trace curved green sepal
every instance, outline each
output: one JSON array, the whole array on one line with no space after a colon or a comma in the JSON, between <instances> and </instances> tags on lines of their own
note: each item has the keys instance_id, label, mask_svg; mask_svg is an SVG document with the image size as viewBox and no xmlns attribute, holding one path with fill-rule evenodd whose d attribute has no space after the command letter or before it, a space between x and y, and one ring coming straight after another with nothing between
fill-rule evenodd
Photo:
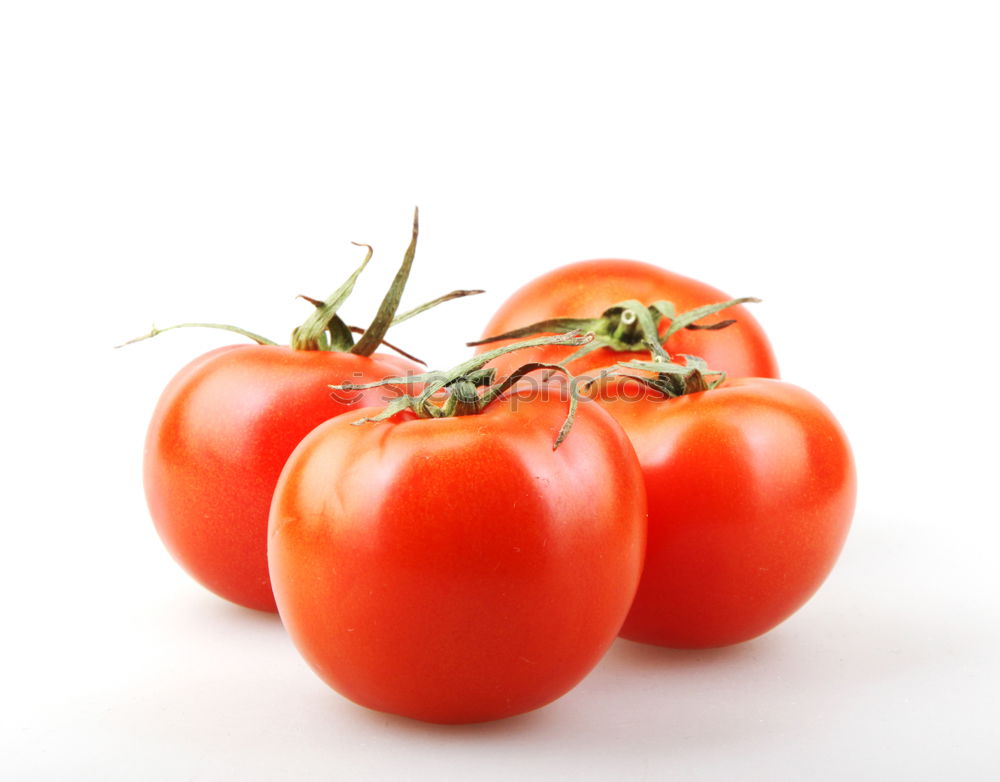
<instances>
[{"instance_id":1,"label":"curved green sepal","mask_svg":"<svg viewBox=\"0 0 1000 782\"><path fill-rule=\"evenodd\" d=\"M678 331L684 328L693 329L716 330L727 327L737 321L731 320L705 326L696 325L696 321L730 307L746 303L759 303L761 299L752 297L742 297L723 302L701 306L685 312L675 317L661 338L661 342L666 342L668 338Z\"/></svg>"},{"instance_id":2,"label":"curved green sepal","mask_svg":"<svg viewBox=\"0 0 1000 782\"><path fill-rule=\"evenodd\" d=\"M423 384L424 388L419 395L402 395L391 400L384 410L374 416L358 420L355 424L382 421L404 410L410 410L421 418L436 418L479 413L529 373L541 369L560 372L572 377L565 368L559 365L537 362L527 364L519 368L498 384L494 383L496 370L484 366L497 357L518 350L545 345L560 345L577 346L586 344L593 339L593 335L570 332L562 335L544 336L501 347L474 357L445 372L430 372L404 377L392 377L369 383L330 385L331 389L348 391L370 389L386 385L409 384ZM568 415L553 446L557 448L563 441L571 428L579 400L575 388L571 388L571 395ZM432 399L444 389L450 393L442 404L435 404Z\"/></svg>"},{"instance_id":3,"label":"curved green sepal","mask_svg":"<svg viewBox=\"0 0 1000 782\"><path fill-rule=\"evenodd\" d=\"M394 318L413 263L419 231L419 210L415 208L411 241L404 255L403 261L373 320L359 341L349 350L357 355L370 356L379 347Z\"/></svg>"},{"instance_id":4,"label":"curved green sepal","mask_svg":"<svg viewBox=\"0 0 1000 782\"><path fill-rule=\"evenodd\" d=\"M422 365L427 366L426 362L395 345L387 340L383 339L381 344L402 356ZM348 328L352 333L361 335L365 333L365 329L354 326L349 326Z\"/></svg>"},{"instance_id":5,"label":"curved green sepal","mask_svg":"<svg viewBox=\"0 0 1000 782\"><path fill-rule=\"evenodd\" d=\"M456 299L485 293L485 291L480 289L468 290L461 289L452 291L431 301L421 305L401 315L397 315L392 321L390 325L395 326L408 320L413 317L437 306L442 303Z\"/></svg>"},{"instance_id":6,"label":"curved green sepal","mask_svg":"<svg viewBox=\"0 0 1000 782\"><path fill-rule=\"evenodd\" d=\"M602 319L598 318L591 319L557 318L542 321L531 325L492 336L480 340L467 342L465 346L474 347L505 340L526 338L542 333L564 333L575 331L597 333L602 325Z\"/></svg>"},{"instance_id":7,"label":"curved green sepal","mask_svg":"<svg viewBox=\"0 0 1000 782\"><path fill-rule=\"evenodd\" d=\"M182 328L206 328L223 330L235 333L248 338L260 345L274 345L278 344L267 338L244 329L226 324L208 323L182 323L162 328L152 327L149 333L115 346L116 349L154 337L167 331Z\"/></svg>"},{"instance_id":8,"label":"curved green sepal","mask_svg":"<svg viewBox=\"0 0 1000 782\"><path fill-rule=\"evenodd\" d=\"M563 365L541 362L531 362L520 367L501 383L488 390L483 396L482 408L486 406L511 388L524 377L534 371L545 370L550 373L543 380L547 380L553 372L561 372L569 378L571 383L569 409L555 441L553 445L553 450L557 449L565 439L573 425L580 398L572 386L573 376Z\"/></svg>"},{"instance_id":9,"label":"curved green sepal","mask_svg":"<svg viewBox=\"0 0 1000 782\"><path fill-rule=\"evenodd\" d=\"M302 296L315 305L315 309L303 324L293 331L291 339L292 348L298 350L326 350L345 351L350 349L354 343L353 337L337 316L337 311L351 294L358 278L367 266L373 255L373 249L370 245L351 242L356 245L367 249L366 256L362 262L341 286L337 289L323 302Z\"/></svg>"},{"instance_id":10,"label":"curved green sepal","mask_svg":"<svg viewBox=\"0 0 1000 782\"><path fill-rule=\"evenodd\" d=\"M595 335L594 339L589 343L584 345L574 352L560 363L564 367L573 362L583 357L604 347L610 347L606 339Z\"/></svg>"}]
</instances>

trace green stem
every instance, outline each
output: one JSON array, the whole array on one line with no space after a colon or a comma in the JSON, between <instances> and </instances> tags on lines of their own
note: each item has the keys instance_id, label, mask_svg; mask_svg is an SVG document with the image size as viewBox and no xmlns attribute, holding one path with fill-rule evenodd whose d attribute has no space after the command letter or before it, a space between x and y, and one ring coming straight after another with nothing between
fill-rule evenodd
<instances>
[{"instance_id":1,"label":"green stem","mask_svg":"<svg viewBox=\"0 0 1000 782\"><path fill-rule=\"evenodd\" d=\"M477 414L481 412L481 403L478 389L474 382L464 379L459 379L450 386L450 396L444 408L446 415L461 416Z\"/></svg>"},{"instance_id":2,"label":"green stem","mask_svg":"<svg viewBox=\"0 0 1000 782\"><path fill-rule=\"evenodd\" d=\"M636 300L628 300L605 312L607 333L605 337L609 345L616 350L624 352L644 347L657 359L669 361L670 357L662 347L658 332L659 320L653 317L649 308ZM619 334L627 339L620 339Z\"/></svg>"}]
</instances>

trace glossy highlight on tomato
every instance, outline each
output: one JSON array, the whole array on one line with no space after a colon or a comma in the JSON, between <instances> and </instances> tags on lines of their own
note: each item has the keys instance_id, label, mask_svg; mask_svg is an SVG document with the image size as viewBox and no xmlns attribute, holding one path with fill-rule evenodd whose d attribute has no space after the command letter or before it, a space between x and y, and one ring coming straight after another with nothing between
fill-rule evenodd
<instances>
[{"instance_id":1,"label":"glossy highlight on tomato","mask_svg":"<svg viewBox=\"0 0 1000 782\"><path fill-rule=\"evenodd\" d=\"M316 672L341 695L369 708L433 722L458 723L498 719L538 708L566 693L593 668L615 638L633 599L643 560L646 508L642 477L632 448L618 424L594 403L581 403L571 432L556 450L552 446L566 415L566 401L511 394L474 415L423 419L406 410L378 423L355 424L376 410L347 413L316 428L295 450L282 473L271 509L269 551L271 576L280 615L296 646Z\"/></svg>"}]
</instances>

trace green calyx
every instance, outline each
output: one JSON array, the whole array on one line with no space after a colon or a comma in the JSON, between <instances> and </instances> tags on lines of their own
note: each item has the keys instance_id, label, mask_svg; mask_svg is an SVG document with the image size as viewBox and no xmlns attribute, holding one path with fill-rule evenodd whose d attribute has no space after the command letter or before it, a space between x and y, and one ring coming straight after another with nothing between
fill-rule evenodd
<instances>
[{"instance_id":1,"label":"green calyx","mask_svg":"<svg viewBox=\"0 0 1000 782\"><path fill-rule=\"evenodd\" d=\"M689 394L715 389L725 381L727 374L723 371L710 369L705 361L699 357L686 354L678 354L685 360L683 364L664 360L620 362L613 367L602 371L597 378L587 383L587 389L609 378L625 378L633 380L669 399ZM642 375L634 374L631 370L647 373Z\"/></svg>"},{"instance_id":2,"label":"green calyx","mask_svg":"<svg viewBox=\"0 0 1000 782\"><path fill-rule=\"evenodd\" d=\"M338 311L351 294L359 277L373 256L371 245L352 243L367 250L365 258L341 286L323 301L306 296L299 297L313 305L314 310L304 322L291 333L290 345L293 349L335 352L348 352L369 357L381 344L419 363L425 363L386 341L385 336L389 328L449 300L482 293L482 290L455 290L399 315L397 311L414 260L419 229L419 211L415 209L411 240L399 269L370 325L366 328L350 326L339 316ZM214 323L183 323L159 329L154 326L150 332L115 347L120 347L147 339L173 329L194 327L226 330L248 338L260 345L278 345L275 341L236 326ZM355 334L361 336L356 342Z\"/></svg>"},{"instance_id":3,"label":"green calyx","mask_svg":"<svg viewBox=\"0 0 1000 782\"><path fill-rule=\"evenodd\" d=\"M670 337L682 329L695 330L720 330L733 325L737 320L729 319L710 324L699 324L699 320L736 305L761 301L752 297L743 297L700 307L678 314L672 302L659 301L647 306L636 300L629 300L613 305L596 318L559 318L547 320L467 344L477 346L509 339L516 339L543 333L561 333L576 331L593 333L594 339L561 362L565 366L600 348L609 348L617 352L649 352L656 361L669 362L670 358L664 347ZM664 321L670 322L661 335L660 328Z\"/></svg>"},{"instance_id":4,"label":"green calyx","mask_svg":"<svg viewBox=\"0 0 1000 782\"><path fill-rule=\"evenodd\" d=\"M667 398L714 389L725 381L726 373L710 369L702 358L685 354L678 354L684 363L676 362L664 347L669 339L680 330L721 330L735 324L735 318L707 324L698 321L734 306L761 300L751 297L743 297L698 307L678 314L672 302L658 301L647 306L636 300L627 300L611 306L597 318L558 318L544 321L468 344L474 346L541 333L587 331L593 334L593 339L559 363L562 368L600 348L609 348L617 352L649 352L651 359L620 362L582 385L582 389L587 391L609 378L629 378ZM661 334L660 329L665 321L667 325Z\"/></svg>"},{"instance_id":5,"label":"green calyx","mask_svg":"<svg viewBox=\"0 0 1000 782\"><path fill-rule=\"evenodd\" d=\"M405 377L387 378L373 383L332 385L332 389L346 391L364 390L389 385L423 385L422 391L416 395L407 394L393 398L379 414L356 421L355 425L385 420L405 410L409 410L421 418L439 418L478 414L530 373L539 370L559 372L573 379L563 366L539 362L531 362L520 367L498 383L495 368L486 368L486 364L498 357L519 350L546 345L582 346L591 342L594 335L571 331L560 335L538 337L506 346L478 355L444 372L431 372ZM571 382L568 414L552 447L557 449L571 429L579 401L575 386Z\"/></svg>"}]
</instances>

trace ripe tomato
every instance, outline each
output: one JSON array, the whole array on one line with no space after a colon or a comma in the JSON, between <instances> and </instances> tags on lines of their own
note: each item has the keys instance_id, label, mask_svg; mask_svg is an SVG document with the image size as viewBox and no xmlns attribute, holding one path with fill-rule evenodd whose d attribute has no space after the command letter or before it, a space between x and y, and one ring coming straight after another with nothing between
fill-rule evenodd
<instances>
[{"instance_id":1,"label":"ripe tomato","mask_svg":"<svg viewBox=\"0 0 1000 782\"><path fill-rule=\"evenodd\" d=\"M327 384L346 382L364 382L421 371L418 365L406 359L380 353L368 357L345 352L300 350L270 345L234 345L214 350L192 361L173 378L159 400L147 433L144 462L144 484L149 507L158 533L175 559L197 580L216 594L246 607L276 611L267 569L266 534L269 505L283 464L298 442L318 424L347 410L378 403L387 395L383 388L334 397Z\"/></svg>"},{"instance_id":2,"label":"ripe tomato","mask_svg":"<svg viewBox=\"0 0 1000 782\"><path fill-rule=\"evenodd\" d=\"M706 284L647 263L628 260L607 259L578 262L563 266L541 276L520 288L501 306L484 330L484 339L552 318L597 318L609 307L626 300L637 300L647 306L661 300L672 301L678 313L729 300L729 296ZM740 304L705 319L698 324L710 324L735 318L735 324L717 331L682 329L670 337L665 347L670 354L691 354L703 358L712 369L725 371L731 376L778 377L777 363L764 331L748 310ZM572 363L569 368L575 375L585 375L618 362L649 357L648 349L632 353L602 348ZM529 360L557 364L571 355L575 349L562 346L545 346L528 353L504 356L492 362L502 377L519 364ZM497 345L480 345L476 353L482 353ZM666 319L659 325L661 335L669 325Z\"/></svg>"},{"instance_id":3,"label":"ripe tomato","mask_svg":"<svg viewBox=\"0 0 1000 782\"><path fill-rule=\"evenodd\" d=\"M419 418L407 410L378 423L354 424L374 410L349 413L320 425L295 449L281 476L271 510L268 552L272 582L282 620L304 658L328 684L347 698L373 709L443 724L492 720L538 708L568 691L596 664L616 636L632 600L642 565L646 508L641 474L633 450L621 429L597 404L581 403L572 431L556 451L552 445L566 414L565 400L501 397L479 414L440 418Z\"/></svg>"},{"instance_id":4,"label":"ripe tomato","mask_svg":"<svg viewBox=\"0 0 1000 782\"><path fill-rule=\"evenodd\" d=\"M194 360L171 381L159 401L147 434L144 469L147 499L157 530L171 553L198 581L221 596L247 607L275 611L266 562L266 531L270 500L283 464L298 442L319 423L348 410L383 402L390 391L375 388L332 394L330 384L363 384L421 372L415 361L374 352L384 343L387 329L443 302L483 291L456 290L403 314L396 314L415 256L419 225L415 210L411 240L399 269L367 329L351 327L337 314L374 253L369 245L362 264L324 301L303 297L317 308L292 334L289 347L281 347L264 337L237 327L218 323L184 323L152 331L126 345L181 327L210 327L238 333L259 344L224 347Z\"/></svg>"},{"instance_id":5,"label":"ripe tomato","mask_svg":"<svg viewBox=\"0 0 1000 782\"><path fill-rule=\"evenodd\" d=\"M613 399L613 386L603 392L603 406L619 420L637 450L647 488L649 513L648 544L643 577L621 633L627 639L673 647L696 648L729 645L759 636L790 616L817 590L833 566L848 532L855 500L856 482L852 454L842 429L821 402L803 389L778 380L732 379L716 389L669 399L634 399L635 384L628 387L633 399Z\"/></svg>"}]
</instances>

